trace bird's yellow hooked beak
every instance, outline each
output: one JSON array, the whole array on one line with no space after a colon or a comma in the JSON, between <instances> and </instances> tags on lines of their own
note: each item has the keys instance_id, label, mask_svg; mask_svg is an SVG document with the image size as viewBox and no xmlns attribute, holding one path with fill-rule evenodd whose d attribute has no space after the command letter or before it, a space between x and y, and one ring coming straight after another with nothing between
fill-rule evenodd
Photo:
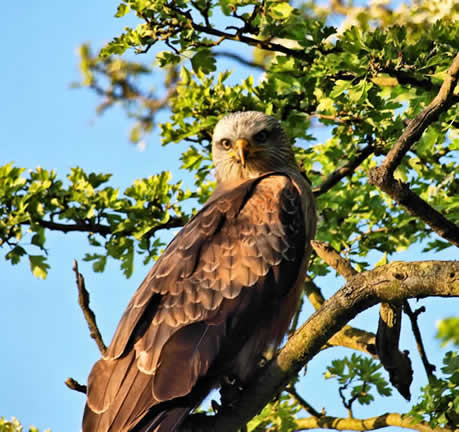
<instances>
[{"instance_id":1,"label":"bird's yellow hooked beak","mask_svg":"<svg viewBox=\"0 0 459 432\"><path fill-rule=\"evenodd\" d=\"M248 151L249 144L248 140L244 138L240 138L236 140L234 148L235 153L237 158L241 163L241 164L244 168L246 164L246 161L249 150Z\"/></svg>"}]
</instances>

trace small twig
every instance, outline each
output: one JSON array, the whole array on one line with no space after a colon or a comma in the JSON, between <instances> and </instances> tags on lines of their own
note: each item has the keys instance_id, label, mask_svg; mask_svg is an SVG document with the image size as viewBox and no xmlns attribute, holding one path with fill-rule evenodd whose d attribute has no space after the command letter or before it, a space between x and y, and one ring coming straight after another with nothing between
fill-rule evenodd
<instances>
[{"instance_id":1,"label":"small twig","mask_svg":"<svg viewBox=\"0 0 459 432\"><path fill-rule=\"evenodd\" d=\"M64 383L71 389L75 391L80 392L86 394L87 392L87 386L83 385L79 383L74 379L70 377Z\"/></svg>"},{"instance_id":2,"label":"small twig","mask_svg":"<svg viewBox=\"0 0 459 432\"><path fill-rule=\"evenodd\" d=\"M298 393L296 389L293 385L290 385L285 389L287 393L288 393L298 402L301 407L305 409L308 413L315 417L319 418L325 415L325 414L318 411L313 407Z\"/></svg>"},{"instance_id":3,"label":"small twig","mask_svg":"<svg viewBox=\"0 0 459 432\"><path fill-rule=\"evenodd\" d=\"M90 309L89 304L90 301L89 294L85 287L84 277L78 270L78 264L76 260L74 260L73 271L75 272L77 288L78 288L78 298L79 304L82 310L87 323L90 330L90 335L95 341L102 355L106 352L106 346L103 341L102 336L97 326L96 321L96 317L93 311Z\"/></svg>"},{"instance_id":4,"label":"small twig","mask_svg":"<svg viewBox=\"0 0 459 432\"><path fill-rule=\"evenodd\" d=\"M355 158L351 159L345 164L341 167L331 173L319 186L314 188L313 192L315 196L319 196L331 189L334 186L345 177L353 173L359 165L373 153L374 149L373 145L368 145L358 152Z\"/></svg>"},{"instance_id":5,"label":"small twig","mask_svg":"<svg viewBox=\"0 0 459 432\"><path fill-rule=\"evenodd\" d=\"M313 248L318 255L322 259L333 268L346 279L350 279L358 273L352 266L350 262L339 255L339 253L326 242L317 241L313 240L311 244Z\"/></svg>"},{"instance_id":6,"label":"small twig","mask_svg":"<svg viewBox=\"0 0 459 432\"><path fill-rule=\"evenodd\" d=\"M417 347L419 353L425 370L429 381L430 382L435 376L433 372L435 371L436 367L428 361L427 356L422 339L421 333L417 321L417 319L420 313L425 312L425 307L423 306L413 312L407 300L405 300L403 304L403 310L408 316L410 320Z\"/></svg>"}]
</instances>

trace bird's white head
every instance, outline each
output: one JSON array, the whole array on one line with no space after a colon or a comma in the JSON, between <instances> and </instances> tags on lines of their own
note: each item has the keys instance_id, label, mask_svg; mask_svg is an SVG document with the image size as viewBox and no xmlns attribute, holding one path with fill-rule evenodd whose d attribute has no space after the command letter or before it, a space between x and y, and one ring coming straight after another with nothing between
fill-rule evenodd
<instances>
[{"instance_id":1,"label":"bird's white head","mask_svg":"<svg viewBox=\"0 0 459 432\"><path fill-rule=\"evenodd\" d=\"M250 111L232 113L222 118L215 127L212 142L213 159L216 169L217 182L231 182L254 178L271 171L284 171L289 168L298 169L288 137L277 119L261 112Z\"/></svg>"}]
</instances>

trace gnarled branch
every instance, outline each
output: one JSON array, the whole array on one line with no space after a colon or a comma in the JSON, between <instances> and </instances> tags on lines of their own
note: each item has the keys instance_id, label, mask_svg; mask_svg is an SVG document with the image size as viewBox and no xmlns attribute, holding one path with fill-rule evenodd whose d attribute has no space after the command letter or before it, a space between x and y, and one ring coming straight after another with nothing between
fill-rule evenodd
<instances>
[{"instance_id":1,"label":"gnarled branch","mask_svg":"<svg viewBox=\"0 0 459 432\"><path fill-rule=\"evenodd\" d=\"M408 185L397 180L393 176L394 171L410 148L421 136L427 127L438 119L439 115L457 102L454 92L457 82L459 71L459 54L457 54L453 62L447 71L447 75L437 95L432 102L413 119L379 167L372 168L369 173L369 183L375 185L390 196L400 204L407 208L410 213L418 217L438 234L459 247L459 228L409 189Z\"/></svg>"}]
</instances>

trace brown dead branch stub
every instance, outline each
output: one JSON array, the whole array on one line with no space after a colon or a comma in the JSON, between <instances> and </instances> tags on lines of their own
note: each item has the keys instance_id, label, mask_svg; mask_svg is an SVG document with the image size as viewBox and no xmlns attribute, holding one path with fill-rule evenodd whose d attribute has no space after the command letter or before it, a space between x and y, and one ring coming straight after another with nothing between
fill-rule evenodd
<instances>
[{"instance_id":1,"label":"brown dead branch stub","mask_svg":"<svg viewBox=\"0 0 459 432\"><path fill-rule=\"evenodd\" d=\"M96 321L96 317L94 313L91 309L89 305L90 301L89 293L86 289L83 275L78 271L78 264L76 260L74 260L73 270L75 274L76 278L76 282L78 290L78 300L79 304L89 328L90 332L90 336L94 339L102 355L106 352L106 345L104 344L102 336L98 328Z\"/></svg>"},{"instance_id":2,"label":"brown dead branch stub","mask_svg":"<svg viewBox=\"0 0 459 432\"><path fill-rule=\"evenodd\" d=\"M71 389L75 391L80 392L86 394L87 392L87 386L81 384L74 379L70 377L65 382L66 385Z\"/></svg>"}]
</instances>

